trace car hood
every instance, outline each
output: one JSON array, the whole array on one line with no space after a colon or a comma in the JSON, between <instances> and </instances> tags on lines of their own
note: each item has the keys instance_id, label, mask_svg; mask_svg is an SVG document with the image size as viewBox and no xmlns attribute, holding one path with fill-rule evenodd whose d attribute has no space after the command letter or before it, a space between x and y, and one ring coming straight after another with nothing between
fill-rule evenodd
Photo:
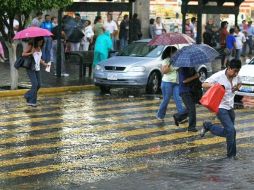
<instances>
[{"instance_id":1,"label":"car hood","mask_svg":"<svg viewBox=\"0 0 254 190\"><path fill-rule=\"evenodd\" d=\"M107 66L116 66L125 67L132 66L136 64L138 64L140 67L142 64L143 63L147 63L147 61L150 61L156 58L140 57L136 57L120 56L115 56L111 58L110 58L99 63L100 65Z\"/></svg>"},{"instance_id":2,"label":"car hood","mask_svg":"<svg viewBox=\"0 0 254 190\"><path fill-rule=\"evenodd\" d=\"M239 76L247 76L254 77L254 71L253 73L254 67L254 65L246 65L242 66L242 67L239 73Z\"/></svg>"}]
</instances>

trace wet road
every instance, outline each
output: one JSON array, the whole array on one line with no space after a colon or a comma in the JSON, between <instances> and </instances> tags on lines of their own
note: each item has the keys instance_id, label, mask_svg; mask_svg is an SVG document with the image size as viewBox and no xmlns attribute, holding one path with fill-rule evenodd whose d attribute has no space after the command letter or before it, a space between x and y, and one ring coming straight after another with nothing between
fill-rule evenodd
<instances>
[{"instance_id":1,"label":"wet road","mask_svg":"<svg viewBox=\"0 0 254 190\"><path fill-rule=\"evenodd\" d=\"M229 160L224 158L226 153L225 139L216 137L209 134L201 139L198 133L186 132L186 124L175 126L171 117L175 110L174 105L170 104L165 122L158 121L154 116L158 108L160 101L156 96L135 95L135 97L123 94L115 93L111 96L101 95L96 91L87 91L85 92L40 96L38 108L28 108L22 98L0 98L0 189L136 189L153 190L182 189L254 189L254 166L253 162L254 132L254 110L248 109L240 109L236 111L237 144L239 160ZM199 105L197 109L198 121L198 128L200 128L204 119L214 119L214 115Z\"/></svg>"}]
</instances>

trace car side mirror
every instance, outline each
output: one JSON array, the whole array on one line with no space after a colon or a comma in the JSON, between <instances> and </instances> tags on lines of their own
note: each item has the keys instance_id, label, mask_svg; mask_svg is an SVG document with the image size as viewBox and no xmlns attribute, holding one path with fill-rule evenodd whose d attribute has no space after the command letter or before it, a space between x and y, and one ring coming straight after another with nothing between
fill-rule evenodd
<instances>
[{"instance_id":1,"label":"car side mirror","mask_svg":"<svg viewBox=\"0 0 254 190\"><path fill-rule=\"evenodd\" d=\"M246 59L246 64L250 63L251 59Z\"/></svg>"}]
</instances>

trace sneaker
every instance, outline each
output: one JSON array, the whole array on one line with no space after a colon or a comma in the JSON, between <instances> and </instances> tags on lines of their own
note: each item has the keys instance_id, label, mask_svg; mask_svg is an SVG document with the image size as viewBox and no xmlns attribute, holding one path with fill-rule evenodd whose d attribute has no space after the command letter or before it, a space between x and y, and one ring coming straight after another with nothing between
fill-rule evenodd
<instances>
[{"instance_id":1,"label":"sneaker","mask_svg":"<svg viewBox=\"0 0 254 190\"><path fill-rule=\"evenodd\" d=\"M36 107L37 105L38 104L32 103L27 103L28 106Z\"/></svg>"},{"instance_id":2,"label":"sneaker","mask_svg":"<svg viewBox=\"0 0 254 190\"><path fill-rule=\"evenodd\" d=\"M209 130L209 126L213 124L212 123L208 121L206 121L202 123L204 124L203 125L201 130L200 131L200 137L204 137L205 136L205 132L206 134Z\"/></svg>"},{"instance_id":3,"label":"sneaker","mask_svg":"<svg viewBox=\"0 0 254 190\"><path fill-rule=\"evenodd\" d=\"M174 122L176 126L179 126L179 123L177 119L175 113L173 116Z\"/></svg>"},{"instance_id":4,"label":"sneaker","mask_svg":"<svg viewBox=\"0 0 254 190\"><path fill-rule=\"evenodd\" d=\"M188 132L197 132L199 131L195 128L188 128Z\"/></svg>"},{"instance_id":5,"label":"sneaker","mask_svg":"<svg viewBox=\"0 0 254 190\"><path fill-rule=\"evenodd\" d=\"M67 73L62 73L61 76L65 77L69 77L69 74Z\"/></svg>"},{"instance_id":6,"label":"sneaker","mask_svg":"<svg viewBox=\"0 0 254 190\"><path fill-rule=\"evenodd\" d=\"M156 117L159 121L164 121L164 119L159 117L158 116L157 114Z\"/></svg>"}]
</instances>

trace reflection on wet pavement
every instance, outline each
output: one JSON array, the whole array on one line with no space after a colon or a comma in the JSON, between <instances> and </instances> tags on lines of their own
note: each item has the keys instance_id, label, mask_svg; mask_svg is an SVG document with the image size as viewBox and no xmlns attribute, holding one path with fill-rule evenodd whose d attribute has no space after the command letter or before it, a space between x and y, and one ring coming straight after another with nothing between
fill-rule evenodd
<instances>
[{"instance_id":1,"label":"reflection on wet pavement","mask_svg":"<svg viewBox=\"0 0 254 190\"><path fill-rule=\"evenodd\" d=\"M202 140L197 133L190 133L186 132L187 123L183 124L179 127L175 126L172 118L175 108L173 104L169 105L165 122L159 121L154 117L160 102L159 95L149 96L139 94L131 95L123 93L113 93L113 95L100 95L97 91L40 96L39 101L40 105L36 108L28 108L22 98L1 98L0 109L0 189L166 189L178 189L182 188L195 189L253 189L254 183L253 161L254 111L250 109L242 109L236 110L237 141L238 145L239 161L225 159L225 139L216 137L208 134ZM216 122L214 115L199 105L197 109L198 129L202 124L203 120L212 119Z\"/></svg>"}]
</instances>

